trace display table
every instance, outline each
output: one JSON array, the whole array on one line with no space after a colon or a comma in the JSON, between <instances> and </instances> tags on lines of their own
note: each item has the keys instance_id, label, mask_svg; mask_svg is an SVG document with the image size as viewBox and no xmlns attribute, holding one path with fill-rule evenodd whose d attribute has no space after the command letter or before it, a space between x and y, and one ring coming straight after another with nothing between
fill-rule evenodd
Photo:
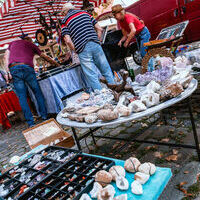
<instances>
[{"instance_id":1,"label":"display table","mask_svg":"<svg viewBox=\"0 0 200 200\"><path fill-rule=\"evenodd\" d=\"M150 116L183 100L187 98L192 95L193 92L197 89L198 81L194 79L193 79L189 85L189 87L182 92L183 93L175 98L174 98L147 109L147 110L141 112L135 113L134 113L128 117L121 117L118 119L107 123L99 121L95 123L91 124L83 123L69 120L68 118L64 118L61 116L61 112L57 115L57 120L60 124L72 127L72 129L78 148L81 149L80 140L81 140L89 135L93 136L93 141L95 142L94 138L101 138L117 140L129 141L130 142L130 139L128 140L124 138L119 138L93 135L94 132L100 128L106 126L114 125L140 119L144 117ZM134 142L147 143L161 145L166 145L170 146L179 147L189 148L196 149L198 153L199 159L200 161L200 152L198 139L196 131L196 129L192 112L192 109L190 104L190 100L188 100L188 106L192 125L195 143L197 145L193 146L194 145L175 144L163 143L150 141L138 140L134 138L131 141ZM90 128L90 131L84 135L79 138L78 137L76 132L75 127L82 128Z\"/></svg>"},{"instance_id":2,"label":"display table","mask_svg":"<svg viewBox=\"0 0 200 200\"><path fill-rule=\"evenodd\" d=\"M51 73L47 74L44 78L39 78L38 81L41 89L44 96L48 114L49 113L58 113L61 109L65 108L64 107L62 99L63 98L73 93L88 87L88 85L85 77L83 73L80 65L74 65L74 66L67 68L67 69L63 67L59 68L59 71L55 71L55 70ZM33 101L36 106L37 111L38 109L37 102L34 95L30 89L29 88L30 95Z\"/></svg>"},{"instance_id":3,"label":"display table","mask_svg":"<svg viewBox=\"0 0 200 200\"><path fill-rule=\"evenodd\" d=\"M115 182L110 183L115 187L116 193L115 197L116 196L127 193L128 197L128 199L145 200L157 200L161 194L168 183L172 175L171 169L167 168L156 167L156 173L150 177L150 178L147 183L143 185L143 194L141 195L134 195L131 191L131 183L133 182L134 178L134 173L130 173L126 172L126 177L129 182L129 190L127 191L120 191L116 186ZM22 156L20 161L22 161L27 158L28 158L41 151L48 146L44 145L40 145L29 152ZM88 154L84 154L82 155L91 156L97 158L97 157L103 159L114 161L114 165L119 165L123 167L124 167L124 165L125 161L111 158L94 155ZM84 191L89 193L90 190L89 190ZM59 184L59 177L57 180Z\"/></svg>"},{"instance_id":4,"label":"display table","mask_svg":"<svg viewBox=\"0 0 200 200\"><path fill-rule=\"evenodd\" d=\"M12 111L14 112L22 110L20 105L19 103L18 96L17 98L16 94L12 91L1 94L0 95L0 124L2 124L3 128L6 129L11 128L11 125L8 119L7 114Z\"/></svg>"}]
</instances>

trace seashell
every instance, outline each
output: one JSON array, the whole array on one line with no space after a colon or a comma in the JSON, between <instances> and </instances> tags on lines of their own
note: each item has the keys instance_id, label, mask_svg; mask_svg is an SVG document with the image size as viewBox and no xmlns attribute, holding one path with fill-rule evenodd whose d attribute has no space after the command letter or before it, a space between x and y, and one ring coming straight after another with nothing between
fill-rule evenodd
<instances>
[{"instance_id":1,"label":"seashell","mask_svg":"<svg viewBox=\"0 0 200 200\"><path fill-rule=\"evenodd\" d=\"M142 164L140 162L137 158L131 157L125 161L125 163L124 167L128 172L132 172L133 173L137 171L138 171L138 167Z\"/></svg>"},{"instance_id":2,"label":"seashell","mask_svg":"<svg viewBox=\"0 0 200 200\"><path fill-rule=\"evenodd\" d=\"M143 102L147 107L151 107L155 105L159 104L160 96L159 94L152 92L153 93L146 94L141 97L142 104Z\"/></svg>"},{"instance_id":3,"label":"seashell","mask_svg":"<svg viewBox=\"0 0 200 200\"><path fill-rule=\"evenodd\" d=\"M91 200L90 196L88 194L84 193L81 197L80 200Z\"/></svg>"},{"instance_id":4,"label":"seashell","mask_svg":"<svg viewBox=\"0 0 200 200\"><path fill-rule=\"evenodd\" d=\"M113 199L116 200L128 200L128 198L127 194L123 194L118 196L117 196Z\"/></svg>"},{"instance_id":5,"label":"seashell","mask_svg":"<svg viewBox=\"0 0 200 200\"><path fill-rule=\"evenodd\" d=\"M134 183L131 184L131 190L133 194L139 195L143 194L143 188L141 184L136 180L132 182Z\"/></svg>"},{"instance_id":6,"label":"seashell","mask_svg":"<svg viewBox=\"0 0 200 200\"><path fill-rule=\"evenodd\" d=\"M102 185L103 187L111 183L112 181L112 175L106 171L105 170L101 170L97 172L95 176L95 181Z\"/></svg>"},{"instance_id":7,"label":"seashell","mask_svg":"<svg viewBox=\"0 0 200 200\"><path fill-rule=\"evenodd\" d=\"M100 186L102 185L97 182L94 182L93 188L90 192L91 197L93 198L97 198L98 194L103 188L104 187Z\"/></svg>"},{"instance_id":8,"label":"seashell","mask_svg":"<svg viewBox=\"0 0 200 200\"><path fill-rule=\"evenodd\" d=\"M125 177L121 176L117 176L116 179L116 186L121 190L128 190L129 186L129 182L128 181Z\"/></svg>"},{"instance_id":9,"label":"seashell","mask_svg":"<svg viewBox=\"0 0 200 200\"><path fill-rule=\"evenodd\" d=\"M153 175L156 171L156 166L153 164L149 162L147 162L142 164L141 164L138 169L138 171L144 173L148 175Z\"/></svg>"},{"instance_id":10,"label":"seashell","mask_svg":"<svg viewBox=\"0 0 200 200\"><path fill-rule=\"evenodd\" d=\"M85 122L91 124L91 123L95 123L98 119L98 118L97 114L93 113L94 114L90 114L86 116L85 117Z\"/></svg>"},{"instance_id":11,"label":"seashell","mask_svg":"<svg viewBox=\"0 0 200 200\"><path fill-rule=\"evenodd\" d=\"M141 102L143 101L137 100L136 100L132 102L127 106L131 109L132 112L138 112L146 110L148 108Z\"/></svg>"},{"instance_id":12,"label":"seashell","mask_svg":"<svg viewBox=\"0 0 200 200\"><path fill-rule=\"evenodd\" d=\"M98 114L98 118L102 120L103 121L111 121L117 119L119 117L117 112L115 112L109 109L103 109L99 111Z\"/></svg>"},{"instance_id":13,"label":"seashell","mask_svg":"<svg viewBox=\"0 0 200 200\"><path fill-rule=\"evenodd\" d=\"M121 106L117 106L114 111L118 112L120 116L127 116L131 115L132 111L131 108L123 105L119 105Z\"/></svg>"},{"instance_id":14,"label":"seashell","mask_svg":"<svg viewBox=\"0 0 200 200\"><path fill-rule=\"evenodd\" d=\"M134 179L138 181L140 184L145 184L149 179L150 177L151 176L141 172L137 172L134 177Z\"/></svg>"},{"instance_id":15,"label":"seashell","mask_svg":"<svg viewBox=\"0 0 200 200\"><path fill-rule=\"evenodd\" d=\"M112 176L112 180L114 180L115 181L118 176L122 176L125 177L125 173L126 173L124 168L121 166L112 166L109 170L109 172Z\"/></svg>"},{"instance_id":16,"label":"seashell","mask_svg":"<svg viewBox=\"0 0 200 200\"><path fill-rule=\"evenodd\" d=\"M115 193L115 189L112 185L108 185L100 191L98 195L98 198L96 199L101 200L113 200Z\"/></svg>"}]
</instances>

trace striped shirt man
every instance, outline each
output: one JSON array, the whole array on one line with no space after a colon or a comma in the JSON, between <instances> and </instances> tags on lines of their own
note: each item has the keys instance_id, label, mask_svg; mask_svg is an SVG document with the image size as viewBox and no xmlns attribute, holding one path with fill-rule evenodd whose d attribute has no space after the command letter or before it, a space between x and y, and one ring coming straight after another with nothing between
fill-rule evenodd
<instances>
[{"instance_id":1,"label":"striped shirt man","mask_svg":"<svg viewBox=\"0 0 200 200\"><path fill-rule=\"evenodd\" d=\"M62 21L62 37L66 35L69 35L75 47L75 49L78 54L82 52L84 49L86 44L90 41L96 42L96 43L100 44L97 34L94 27L97 22L93 17L86 12L85 11L70 9L65 17Z\"/></svg>"}]
</instances>

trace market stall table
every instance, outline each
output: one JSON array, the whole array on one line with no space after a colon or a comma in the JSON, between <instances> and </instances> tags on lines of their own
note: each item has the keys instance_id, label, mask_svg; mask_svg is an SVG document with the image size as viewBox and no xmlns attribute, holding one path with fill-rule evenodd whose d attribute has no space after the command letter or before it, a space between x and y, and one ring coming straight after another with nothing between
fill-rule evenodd
<instances>
[{"instance_id":1,"label":"market stall table","mask_svg":"<svg viewBox=\"0 0 200 200\"><path fill-rule=\"evenodd\" d=\"M11 128L11 125L8 118L7 114L12 111L16 112L17 111L21 111L21 107L19 103L18 96L17 98L16 94L12 91L1 94L0 95L0 124L2 124L3 128L6 129Z\"/></svg>"},{"instance_id":2,"label":"market stall table","mask_svg":"<svg viewBox=\"0 0 200 200\"><path fill-rule=\"evenodd\" d=\"M95 141L94 137L98 138L102 138L109 139L126 141L130 142L130 139L128 140L124 138L120 138L103 136L99 136L92 134L97 130L102 127L119 124L131 121L140 119L144 117L150 116L167 108L191 96L192 94L197 88L198 83L196 79L193 79L189 85L187 89L184 90L180 95L175 98L169 100L152 107L144 111L136 113L134 113L127 117L121 117L118 119L110 122L104 123L106 122L97 121L96 123L90 124L80 122L72 121L71 120L67 118L63 118L60 111L57 117L57 120L60 124L68 126L72 128L73 134L77 144L78 148L81 150L80 140L90 135L92 136L94 143ZM174 144L157 142L141 140L136 140L138 139L134 138L131 140L132 142L147 143L161 145L171 146L175 147L179 147L195 149L197 150L197 152L199 160L200 160L200 152L198 138L195 124L192 112L192 108L190 103L190 99L188 99L188 105L193 132L195 142L195 146L191 145L179 144ZM88 128L91 130L88 132L80 137L78 137L76 132L75 127L80 128ZM73 101L75 100L74 98Z\"/></svg>"},{"instance_id":3,"label":"market stall table","mask_svg":"<svg viewBox=\"0 0 200 200\"><path fill-rule=\"evenodd\" d=\"M7 175L21 167L26 168L28 166L29 172L32 168L33 172L37 171L44 173L49 169L52 169L52 165L54 167L56 162L60 166L56 166L53 171L39 181L34 185L30 187L25 191L20 194L17 199L21 200L31 198L30 196L40 199L46 199L50 196L47 194L58 195L58 191L62 194L67 194L68 190L64 190L68 187L65 184L66 178L64 173L70 174L72 176L77 173L81 173L81 169L83 169L83 174L88 172L82 167L85 166L84 161L86 158L87 162L87 168L89 169L94 168L94 163L101 162L100 169L105 165L109 168L114 165L119 165L124 167L126 161L115 159L94 155L82 153L75 150L51 146L47 147L46 145L40 145L29 152L22 156L20 160L20 164L16 163L17 166L12 170L12 169L1 176L0 173L0 180L4 182L5 177L9 177L10 180L7 179L9 183L13 181L19 180L21 182L20 187L15 187L14 191L19 191L19 188L23 186L23 182L29 177L20 178L24 172L19 172L17 177L13 179L12 176ZM160 167L156 167L156 173L150 177L147 183L143 185L143 195L136 195L131 192L131 184L134 179L134 173L126 172L126 177L129 183L129 189L126 191L122 191L117 188L114 182L111 183L115 189L116 193L115 196L123 194L127 194L128 199L147 200L154 200L158 199L161 194L168 183L172 175L171 169L167 168ZM89 194L94 181L94 174L99 171L99 167L95 167L94 173L89 171L92 174L89 176L84 175L85 179L83 181L87 186L82 189L71 199L80 199L80 196L84 193ZM43 160L47 159L50 163L42 169L35 169L34 165L37 166L40 159ZM74 152L70 159L66 156L67 160L62 162L57 156L60 151L65 153L63 155L61 152L60 156L68 154ZM67 184L77 186L79 180L82 175L81 175L76 177ZM3 199L6 199L12 196L13 199L16 199L13 195L19 193L11 191L5 195ZM66 171L66 165L69 169L71 165L79 166L77 172L73 172L73 170ZM48 193L44 193L39 189L42 187L48 189ZM37 160L33 166L30 165L34 158ZM90 178L91 182L87 185L87 179ZM57 182L52 182L53 188L51 185L50 180L53 180ZM39 161L35 158L40 157ZM27 182L29 183L26 185L30 185L31 182ZM75 162L78 158L79 162ZM67 195L66 197L61 199L67 199ZM65 185L62 187L63 183ZM52 158L52 154L54 157ZM88 162L89 160L92 162ZM55 196L53 199L57 197ZM31 181L32 179L28 180Z\"/></svg>"},{"instance_id":4,"label":"market stall table","mask_svg":"<svg viewBox=\"0 0 200 200\"><path fill-rule=\"evenodd\" d=\"M48 114L49 113L58 113L61 109L65 108L64 107L62 99L73 93L81 90L88 87L88 85L85 77L79 64L75 64L77 65L67 66L62 66L46 72L40 77L38 79L39 84L45 99ZM29 90L30 94L33 101L36 106L37 112L38 110L37 102L34 95L30 89Z\"/></svg>"}]
</instances>

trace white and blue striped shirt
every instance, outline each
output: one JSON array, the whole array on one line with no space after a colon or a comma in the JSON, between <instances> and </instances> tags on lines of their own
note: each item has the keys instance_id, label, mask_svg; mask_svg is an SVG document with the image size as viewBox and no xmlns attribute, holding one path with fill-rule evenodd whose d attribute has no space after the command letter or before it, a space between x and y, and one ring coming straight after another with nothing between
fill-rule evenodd
<instances>
[{"instance_id":1,"label":"white and blue striped shirt","mask_svg":"<svg viewBox=\"0 0 200 200\"><path fill-rule=\"evenodd\" d=\"M69 10L66 16L62 21L62 37L66 35L69 35L75 47L77 53L81 53L84 49L88 41L93 41L100 44L97 34L94 28L94 27L97 22L93 17L86 12L85 11L77 10Z\"/></svg>"}]
</instances>

